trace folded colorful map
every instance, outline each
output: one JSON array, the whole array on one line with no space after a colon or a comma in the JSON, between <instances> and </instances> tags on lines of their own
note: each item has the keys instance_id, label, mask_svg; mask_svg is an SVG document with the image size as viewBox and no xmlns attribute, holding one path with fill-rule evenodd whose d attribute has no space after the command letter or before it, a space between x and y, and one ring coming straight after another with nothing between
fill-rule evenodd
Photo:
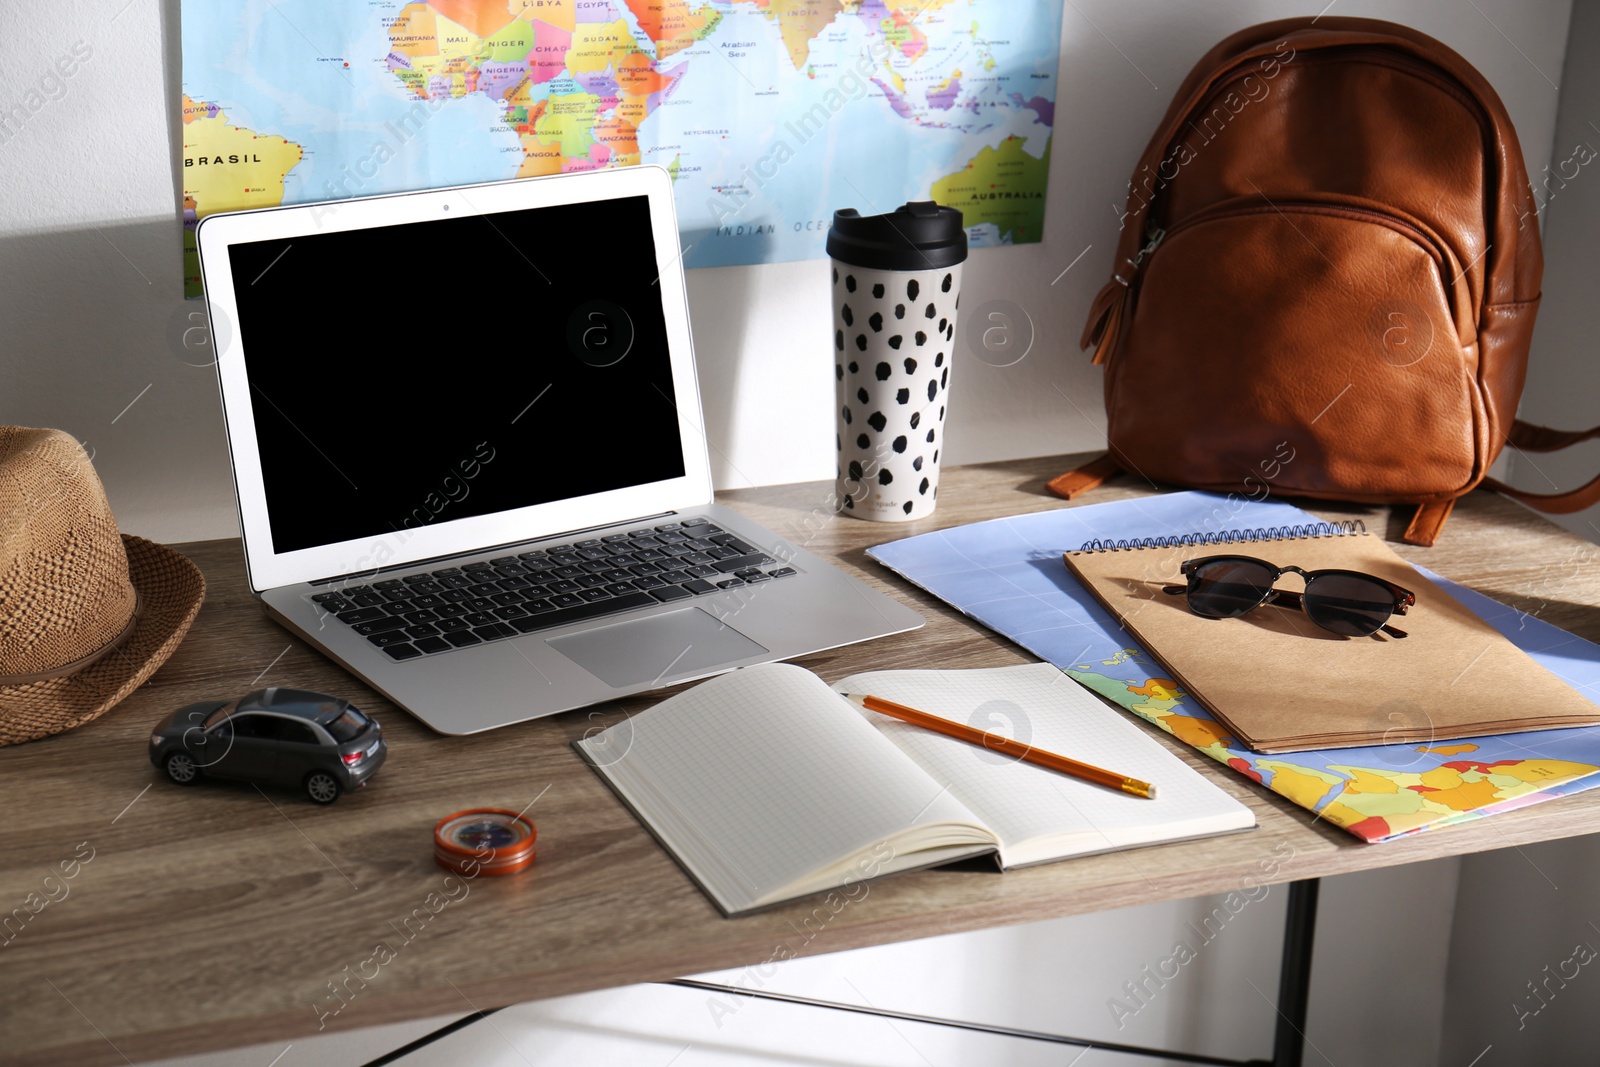
<instances>
[{"instance_id":1,"label":"folded colorful map","mask_svg":"<svg viewBox=\"0 0 1600 1067\"><path fill-rule=\"evenodd\" d=\"M1505 811L1600 785L1600 727L1548 730L1461 740L1304 751L1273 757L1248 750L1165 673L1061 563L1062 554L1093 540L1128 540L1314 524L1317 518L1291 505L1187 492L1005 518L921 535L872 548L868 554L964 613L1048 661L1082 684L1195 748L1367 842L1378 842ZM1542 665L1592 700L1600 703L1600 646L1419 568ZM1373 728L1406 731L1419 725L1413 710L1375 700Z\"/></svg>"}]
</instances>

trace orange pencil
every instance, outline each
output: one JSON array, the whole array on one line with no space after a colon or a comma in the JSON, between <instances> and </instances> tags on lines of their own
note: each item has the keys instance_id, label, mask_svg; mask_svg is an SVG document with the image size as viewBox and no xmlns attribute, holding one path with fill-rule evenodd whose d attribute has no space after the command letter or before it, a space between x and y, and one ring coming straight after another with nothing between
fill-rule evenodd
<instances>
[{"instance_id":1,"label":"orange pencil","mask_svg":"<svg viewBox=\"0 0 1600 1067\"><path fill-rule=\"evenodd\" d=\"M845 693L845 698L860 706L945 735L1097 784L1120 790L1139 797L1154 799L1156 791L1153 785L1057 754L1039 749L992 732L979 730L967 725L877 697Z\"/></svg>"}]
</instances>

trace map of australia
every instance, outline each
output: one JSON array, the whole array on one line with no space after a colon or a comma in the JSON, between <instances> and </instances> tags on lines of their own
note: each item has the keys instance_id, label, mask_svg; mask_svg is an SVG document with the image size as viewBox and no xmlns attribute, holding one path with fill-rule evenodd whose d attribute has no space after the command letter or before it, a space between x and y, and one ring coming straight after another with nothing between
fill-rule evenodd
<instances>
[{"instance_id":1,"label":"map of australia","mask_svg":"<svg viewBox=\"0 0 1600 1067\"><path fill-rule=\"evenodd\" d=\"M282 0L190 0L183 5L186 224L212 212L648 163L664 166L674 177L686 266L713 266L820 257L832 210L887 211L909 199L934 199L962 210L975 246L1038 241L1041 237L1053 122L1061 5L981 0L379 0ZM227 179L241 137L271 148L242 182ZM191 156L225 164L200 176Z\"/></svg>"}]
</instances>

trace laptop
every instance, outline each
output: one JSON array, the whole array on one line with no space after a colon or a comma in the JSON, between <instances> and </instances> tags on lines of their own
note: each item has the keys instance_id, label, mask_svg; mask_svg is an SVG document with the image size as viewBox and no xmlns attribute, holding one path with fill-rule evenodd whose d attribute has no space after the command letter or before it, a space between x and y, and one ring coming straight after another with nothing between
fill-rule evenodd
<instances>
[{"instance_id":1,"label":"laptop","mask_svg":"<svg viewBox=\"0 0 1600 1067\"><path fill-rule=\"evenodd\" d=\"M464 735L719 673L917 628L923 618L810 553L800 516L785 537L715 504L698 392L670 176L661 167L644 166L207 217L197 232L250 586L268 614L438 732Z\"/></svg>"}]
</instances>

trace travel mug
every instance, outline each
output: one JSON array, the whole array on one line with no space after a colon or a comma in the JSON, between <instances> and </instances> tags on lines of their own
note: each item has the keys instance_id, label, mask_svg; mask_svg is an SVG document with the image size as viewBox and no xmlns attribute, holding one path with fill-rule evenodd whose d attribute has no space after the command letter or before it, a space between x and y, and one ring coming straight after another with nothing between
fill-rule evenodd
<instances>
[{"instance_id":1,"label":"travel mug","mask_svg":"<svg viewBox=\"0 0 1600 1067\"><path fill-rule=\"evenodd\" d=\"M961 211L929 202L909 202L892 213L863 217L854 208L835 211L826 247L832 261L833 338L838 426L837 506L846 514L878 521L908 521L926 516L935 509L962 266L968 251Z\"/></svg>"}]
</instances>

